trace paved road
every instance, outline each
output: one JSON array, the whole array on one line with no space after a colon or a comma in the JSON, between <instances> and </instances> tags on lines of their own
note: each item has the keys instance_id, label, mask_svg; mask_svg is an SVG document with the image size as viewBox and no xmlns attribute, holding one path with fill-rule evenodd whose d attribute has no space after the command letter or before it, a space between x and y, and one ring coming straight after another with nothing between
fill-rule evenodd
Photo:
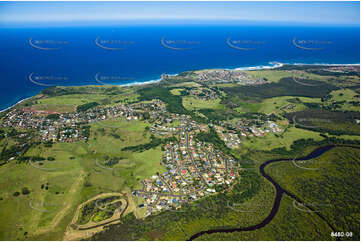
<instances>
[{"instance_id":1,"label":"paved road","mask_svg":"<svg viewBox=\"0 0 361 242\"><path fill-rule=\"evenodd\" d=\"M190 195L188 194L178 194L180 195L165 193L155 192L139 191L140 190L136 191L136 193L148 195L156 195L161 196L176 197L182 197Z\"/></svg>"},{"instance_id":2,"label":"paved road","mask_svg":"<svg viewBox=\"0 0 361 242\"><path fill-rule=\"evenodd\" d=\"M224 159L223 155L222 158L225 163L225 164L226 178L228 175L228 159Z\"/></svg>"},{"instance_id":3,"label":"paved road","mask_svg":"<svg viewBox=\"0 0 361 242\"><path fill-rule=\"evenodd\" d=\"M207 154L207 159L210 164L211 168L212 170L213 168L213 163L210 158L211 153L209 152L207 152L208 156Z\"/></svg>"},{"instance_id":4,"label":"paved road","mask_svg":"<svg viewBox=\"0 0 361 242\"><path fill-rule=\"evenodd\" d=\"M193 192L191 192L187 194L173 194L157 192L152 192L137 190L135 192L140 194L151 195L167 196L170 197L184 197L189 196L203 190L204 186L201 187L197 189Z\"/></svg>"},{"instance_id":5,"label":"paved road","mask_svg":"<svg viewBox=\"0 0 361 242\"><path fill-rule=\"evenodd\" d=\"M183 182L187 183L188 185L188 183L182 175L182 174L181 172L177 161L175 161L174 156L174 151L172 146L171 149L171 155L173 163L175 163L177 167L177 171L181 178Z\"/></svg>"},{"instance_id":6,"label":"paved road","mask_svg":"<svg viewBox=\"0 0 361 242\"><path fill-rule=\"evenodd\" d=\"M206 187L208 185L204 178L200 172L194 161L191 153L189 149L189 140L188 133L186 130L185 134L186 132L186 138L187 152L192 162L193 166L194 166L196 171L200 177Z\"/></svg>"},{"instance_id":7,"label":"paved road","mask_svg":"<svg viewBox=\"0 0 361 242\"><path fill-rule=\"evenodd\" d=\"M173 195L173 191L169 184L165 181L161 175L159 175L160 180L165 184L170 192L171 195Z\"/></svg>"}]
</instances>

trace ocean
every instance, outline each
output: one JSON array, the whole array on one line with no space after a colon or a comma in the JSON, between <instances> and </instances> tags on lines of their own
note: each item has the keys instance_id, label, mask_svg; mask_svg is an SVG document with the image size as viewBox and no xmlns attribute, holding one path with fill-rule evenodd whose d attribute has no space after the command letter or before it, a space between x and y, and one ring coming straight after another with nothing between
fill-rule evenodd
<instances>
[{"instance_id":1,"label":"ocean","mask_svg":"<svg viewBox=\"0 0 361 242\"><path fill-rule=\"evenodd\" d=\"M287 63L324 64L360 64L360 27L330 26L311 26L249 25L187 25L183 26L179 25L151 25L145 26L137 25L127 26L32 28L0 28L0 69L1 73L0 110L5 109L24 99L35 95L45 88L56 85L94 85L113 84L126 85L146 82L159 79L162 73L175 74L189 70L217 68L225 68L229 69L255 67L261 68L274 65L273 62Z\"/></svg>"}]
</instances>

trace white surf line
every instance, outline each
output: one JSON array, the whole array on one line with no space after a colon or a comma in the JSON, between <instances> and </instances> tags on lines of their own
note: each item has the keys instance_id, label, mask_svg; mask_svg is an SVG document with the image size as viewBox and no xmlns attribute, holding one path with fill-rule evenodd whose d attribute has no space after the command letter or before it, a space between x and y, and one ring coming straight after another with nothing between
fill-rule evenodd
<instances>
[{"instance_id":1,"label":"white surf line","mask_svg":"<svg viewBox=\"0 0 361 242\"><path fill-rule=\"evenodd\" d=\"M2 110L0 110L0 114L2 112L4 112L10 109L23 102L27 100L32 98L34 96L26 98L25 98L21 100L10 106L9 107Z\"/></svg>"}]
</instances>

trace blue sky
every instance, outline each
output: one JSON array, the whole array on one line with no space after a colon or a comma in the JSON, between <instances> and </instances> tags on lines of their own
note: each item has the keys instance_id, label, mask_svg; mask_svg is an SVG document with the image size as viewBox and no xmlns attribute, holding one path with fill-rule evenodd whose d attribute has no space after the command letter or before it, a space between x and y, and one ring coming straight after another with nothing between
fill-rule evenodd
<instances>
[{"instance_id":1,"label":"blue sky","mask_svg":"<svg viewBox=\"0 0 361 242\"><path fill-rule=\"evenodd\" d=\"M235 23L241 23L245 21L256 21L267 22L271 21L285 23L314 23L318 24L359 25L360 15L360 10L359 2L0 2L0 25L4 26L19 25L25 26L34 24L47 25L67 24L71 25L107 22L122 24L133 22L143 23L156 22L162 22L163 20L196 22L199 21L229 21Z\"/></svg>"}]
</instances>

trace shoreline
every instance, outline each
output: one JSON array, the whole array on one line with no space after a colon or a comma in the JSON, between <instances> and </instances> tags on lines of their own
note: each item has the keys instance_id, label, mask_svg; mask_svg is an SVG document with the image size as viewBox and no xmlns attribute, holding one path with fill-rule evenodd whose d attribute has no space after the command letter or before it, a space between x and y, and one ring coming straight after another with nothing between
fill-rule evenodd
<instances>
[{"instance_id":1,"label":"shoreline","mask_svg":"<svg viewBox=\"0 0 361 242\"><path fill-rule=\"evenodd\" d=\"M217 70L221 69L226 70L241 70L245 71L260 70L270 70L279 68L285 65L306 66L360 66L360 64L338 64L318 63L314 63L310 64L306 63L285 63L273 61L272 62L268 62L269 65L250 66L246 67L226 68L217 68L207 69L208 70ZM136 81L132 83L124 84L115 84L113 85L120 86L126 86L124 87L134 86L147 85L157 83L162 81L164 79L161 77L157 79L154 79L142 82L140 81ZM0 110L0 113L4 112L29 99L39 94L40 93L37 94L23 99L9 106L4 109ZM169 76L176 76L184 72L179 72L181 73L173 74L168 74L164 73L160 75L165 74ZM201 69L199 70L195 70L193 71L198 71L205 70L205 69Z\"/></svg>"},{"instance_id":2,"label":"shoreline","mask_svg":"<svg viewBox=\"0 0 361 242\"><path fill-rule=\"evenodd\" d=\"M37 93L36 95L32 96L22 99L14 104L4 109L0 110L0 113L4 112L10 109L23 102L29 99L34 97L34 96L38 95Z\"/></svg>"}]
</instances>

